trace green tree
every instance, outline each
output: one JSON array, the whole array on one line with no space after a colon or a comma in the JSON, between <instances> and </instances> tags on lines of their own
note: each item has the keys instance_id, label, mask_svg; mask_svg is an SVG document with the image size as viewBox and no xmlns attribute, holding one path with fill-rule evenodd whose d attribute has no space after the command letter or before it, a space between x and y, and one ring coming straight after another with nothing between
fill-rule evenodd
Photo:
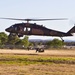
<instances>
[{"instance_id":1,"label":"green tree","mask_svg":"<svg viewBox=\"0 0 75 75\"><path fill-rule=\"evenodd\" d=\"M49 46L50 46L52 41L49 41L45 44Z\"/></svg>"},{"instance_id":2,"label":"green tree","mask_svg":"<svg viewBox=\"0 0 75 75\"><path fill-rule=\"evenodd\" d=\"M8 37L6 33L2 32L0 34L0 42L3 46L8 40Z\"/></svg>"},{"instance_id":3,"label":"green tree","mask_svg":"<svg viewBox=\"0 0 75 75\"><path fill-rule=\"evenodd\" d=\"M31 42L29 42L29 46L33 46L34 44Z\"/></svg>"},{"instance_id":4,"label":"green tree","mask_svg":"<svg viewBox=\"0 0 75 75\"><path fill-rule=\"evenodd\" d=\"M55 39L54 39L51 44L53 47L58 48L63 46L63 42L61 40Z\"/></svg>"},{"instance_id":5,"label":"green tree","mask_svg":"<svg viewBox=\"0 0 75 75\"><path fill-rule=\"evenodd\" d=\"M19 39L15 44L15 45L19 45L22 46L23 44L22 39Z\"/></svg>"},{"instance_id":6,"label":"green tree","mask_svg":"<svg viewBox=\"0 0 75 75\"><path fill-rule=\"evenodd\" d=\"M53 48L61 48L64 44L61 40L57 39L55 39L47 43L47 45Z\"/></svg>"},{"instance_id":7,"label":"green tree","mask_svg":"<svg viewBox=\"0 0 75 75\"><path fill-rule=\"evenodd\" d=\"M16 45L14 44L19 41L19 37L15 34L10 34L8 37L8 43L12 45Z\"/></svg>"},{"instance_id":8,"label":"green tree","mask_svg":"<svg viewBox=\"0 0 75 75\"><path fill-rule=\"evenodd\" d=\"M29 45L29 43L28 36L25 36L22 40L23 45L26 47L30 46Z\"/></svg>"},{"instance_id":9,"label":"green tree","mask_svg":"<svg viewBox=\"0 0 75 75\"><path fill-rule=\"evenodd\" d=\"M0 39L0 46L2 44Z\"/></svg>"},{"instance_id":10,"label":"green tree","mask_svg":"<svg viewBox=\"0 0 75 75\"><path fill-rule=\"evenodd\" d=\"M29 44L28 37L29 36L25 36L22 40L21 38L17 43L16 41L16 45L25 46L23 47L28 47L30 43Z\"/></svg>"}]
</instances>

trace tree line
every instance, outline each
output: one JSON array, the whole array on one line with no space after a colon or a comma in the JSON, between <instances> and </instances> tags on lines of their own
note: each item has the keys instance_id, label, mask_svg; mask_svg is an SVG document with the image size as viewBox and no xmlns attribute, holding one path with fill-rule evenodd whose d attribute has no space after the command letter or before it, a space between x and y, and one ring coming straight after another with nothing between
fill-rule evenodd
<instances>
[{"instance_id":1,"label":"tree line","mask_svg":"<svg viewBox=\"0 0 75 75\"><path fill-rule=\"evenodd\" d=\"M11 36L13 35L7 35L6 33L2 32L0 32L0 48L5 47L5 46L12 47L13 46L14 48L17 44L17 46L21 46L26 47L30 45L28 44L30 44L28 40L28 36L26 36L22 39L20 39L17 35Z\"/></svg>"},{"instance_id":2,"label":"tree line","mask_svg":"<svg viewBox=\"0 0 75 75\"><path fill-rule=\"evenodd\" d=\"M0 32L0 48L8 48L6 47L10 48L8 47L13 48L11 47L16 48L26 48L30 46L41 45L43 45L48 48L60 48L65 45L66 45L70 44L68 45L73 45L74 44L75 46L75 42L72 42L68 43L70 42L66 43L68 42L65 43L58 39L54 39L51 41L47 41L46 43L40 42L36 43L38 42L29 42L29 37L28 36L24 36L22 39L17 36L18 35L15 35L11 36L13 35L8 35L4 32Z\"/></svg>"}]
</instances>

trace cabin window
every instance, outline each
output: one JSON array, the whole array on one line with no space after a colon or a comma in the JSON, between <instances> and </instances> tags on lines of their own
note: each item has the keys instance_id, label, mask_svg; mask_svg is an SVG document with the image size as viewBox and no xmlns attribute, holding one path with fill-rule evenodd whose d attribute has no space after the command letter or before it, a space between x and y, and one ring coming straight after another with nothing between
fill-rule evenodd
<instances>
[{"instance_id":1,"label":"cabin window","mask_svg":"<svg viewBox=\"0 0 75 75\"><path fill-rule=\"evenodd\" d=\"M26 28L25 26L24 31L30 31L32 29L30 28Z\"/></svg>"},{"instance_id":2,"label":"cabin window","mask_svg":"<svg viewBox=\"0 0 75 75\"><path fill-rule=\"evenodd\" d=\"M32 29L28 28L26 28L25 26L24 31L30 31Z\"/></svg>"},{"instance_id":3,"label":"cabin window","mask_svg":"<svg viewBox=\"0 0 75 75\"><path fill-rule=\"evenodd\" d=\"M26 31L26 27L25 26L24 31Z\"/></svg>"},{"instance_id":4,"label":"cabin window","mask_svg":"<svg viewBox=\"0 0 75 75\"><path fill-rule=\"evenodd\" d=\"M15 27L15 30L17 30L17 27Z\"/></svg>"},{"instance_id":5,"label":"cabin window","mask_svg":"<svg viewBox=\"0 0 75 75\"><path fill-rule=\"evenodd\" d=\"M27 28L28 31L30 31L30 28Z\"/></svg>"}]
</instances>

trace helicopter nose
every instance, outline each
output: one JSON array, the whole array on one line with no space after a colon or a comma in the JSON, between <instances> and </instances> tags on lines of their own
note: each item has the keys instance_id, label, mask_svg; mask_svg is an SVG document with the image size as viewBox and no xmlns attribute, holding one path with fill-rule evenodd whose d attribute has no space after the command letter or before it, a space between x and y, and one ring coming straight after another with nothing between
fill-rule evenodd
<instances>
[{"instance_id":1,"label":"helicopter nose","mask_svg":"<svg viewBox=\"0 0 75 75\"><path fill-rule=\"evenodd\" d=\"M11 31L10 28L6 28L5 31L10 32Z\"/></svg>"}]
</instances>

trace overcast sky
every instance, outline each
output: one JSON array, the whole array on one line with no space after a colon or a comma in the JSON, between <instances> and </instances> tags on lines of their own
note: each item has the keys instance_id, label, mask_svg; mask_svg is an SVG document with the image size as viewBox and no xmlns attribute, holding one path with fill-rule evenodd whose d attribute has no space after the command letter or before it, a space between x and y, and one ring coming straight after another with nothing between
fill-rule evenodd
<instances>
[{"instance_id":1,"label":"overcast sky","mask_svg":"<svg viewBox=\"0 0 75 75\"><path fill-rule=\"evenodd\" d=\"M71 29L74 25L73 25L75 22L75 0L0 0L0 17L4 17L17 18L35 18L33 19L38 18L67 18L70 20L64 21L47 21L43 22L45 21L40 22L36 22L36 23L41 25L42 24L46 27L52 29L60 31L66 32ZM23 21L16 21L4 20L0 20L0 32L4 32L6 28L16 23L19 23ZM48 39L53 37L42 37L36 36L38 37L30 36L30 39L35 39L33 38L41 39L39 38ZM75 40L75 36L73 37L67 37L63 39L71 39Z\"/></svg>"}]
</instances>

